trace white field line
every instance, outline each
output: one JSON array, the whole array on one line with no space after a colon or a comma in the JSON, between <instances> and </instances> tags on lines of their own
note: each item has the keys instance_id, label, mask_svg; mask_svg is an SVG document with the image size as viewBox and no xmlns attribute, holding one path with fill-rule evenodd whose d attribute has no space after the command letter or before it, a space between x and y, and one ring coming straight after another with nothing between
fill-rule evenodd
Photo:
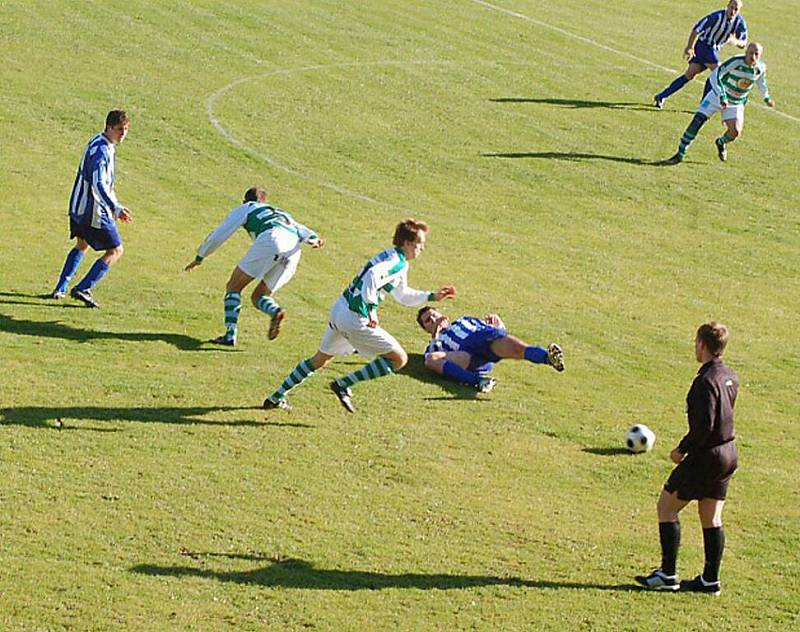
<instances>
[{"instance_id":1,"label":"white field line","mask_svg":"<svg viewBox=\"0 0 800 632\"><path fill-rule=\"evenodd\" d=\"M490 3L483 0L471 0L471 1L484 7L534 24L590 45L634 60L651 67L676 75L680 71L669 68L609 46L595 40L590 39L567 30L550 24L524 14L507 9ZM796 122L800 123L800 118L791 115L776 109L767 107L759 104L762 107L772 113Z\"/></svg>"}]
</instances>

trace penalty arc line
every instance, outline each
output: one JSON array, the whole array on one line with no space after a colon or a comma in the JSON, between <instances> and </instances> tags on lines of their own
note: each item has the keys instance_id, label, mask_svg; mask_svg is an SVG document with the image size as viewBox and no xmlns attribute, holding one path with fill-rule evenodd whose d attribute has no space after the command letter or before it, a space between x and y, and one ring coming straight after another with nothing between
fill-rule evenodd
<instances>
[{"instance_id":1,"label":"penalty arc line","mask_svg":"<svg viewBox=\"0 0 800 632\"><path fill-rule=\"evenodd\" d=\"M531 23L604 50L632 59L643 64L675 75L678 71L655 63L645 59L606 45L602 43L550 24L524 14L492 4L483 0L471 0L471 1L484 7ZM793 121L800 123L800 118L791 115L773 108L768 108L765 106L760 106L772 113Z\"/></svg>"}]
</instances>

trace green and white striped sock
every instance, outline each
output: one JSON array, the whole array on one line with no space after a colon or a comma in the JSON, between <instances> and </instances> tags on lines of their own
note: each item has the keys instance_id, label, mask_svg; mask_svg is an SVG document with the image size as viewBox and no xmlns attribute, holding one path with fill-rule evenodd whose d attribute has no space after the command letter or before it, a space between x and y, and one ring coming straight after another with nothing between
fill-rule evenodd
<instances>
[{"instance_id":1,"label":"green and white striped sock","mask_svg":"<svg viewBox=\"0 0 800 632\"><path fill-rule=\"evenodd\" d=\"M343 387L348 388L359 382L378 378L389 374L393 372L393 368L390 362L383 357L379 357L353 372L336 380L339 385Z\"/></svg>"},{"instance_id":2,"label":"green and white striped sock","mask_svg":"<svg viewBox=\"0 0 800 632\"><path fill-rule=\"evenodd\" d=\"M300 384L312 376L316 370L311 366L310 358L301 361L289 374L285 379L279 388L275 390L273 394L268 397L274 401L285 398L286 393Z\"/></svg>"},{"instance_id":3,"label":"green and white striped sock","mask_svg":"<svg viewBox=\"0 0 800 632\"><path fill-rule=\"evenodd\" d=\"M235 341L238 333L238 321L241 308L241 294L238 292L227 292L224 297L224 309L226 333L226 338L231 339Z\"/></svg>"},{"instance_id":4,"label":"green and white striped sock","mask_svg":"<svg viewBox=\"0 0 800 632\"><path fill-rule=\"evenodd\" d=\"M263 312L269 316L272 316L277 313L281 309L280 305L275 302L271 297L267 296L262 296L256 301L256 306L259 310Z\"/></svg>"}]
</instances>

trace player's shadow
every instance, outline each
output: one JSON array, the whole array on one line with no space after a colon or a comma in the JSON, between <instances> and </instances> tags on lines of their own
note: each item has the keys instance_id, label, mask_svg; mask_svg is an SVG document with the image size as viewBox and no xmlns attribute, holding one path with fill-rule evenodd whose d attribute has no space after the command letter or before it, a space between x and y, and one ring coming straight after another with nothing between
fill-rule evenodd
<instances>
[{"instance_id":1,"label":"player's shadow","mask_svg":"<svg viewBox=\"0 0 800 632\"><path fill-rule=\"evenodd\" d=\"M137 342L148 342L157 341L169 343L181 350L188 351L199 350L204 341L182 334L165 332L161 333L147 332L121 332L101 331L73 327L57 320L47 321L36 321L18 318L0 313L0 331L39 338L56 338L81 342L86 342L94 340L119 340Z\"/></svg>"},{"instance_id":2,"label":"player's shadow","mask_svg":"<svg viewBox=\"0 0 800 632\"><path fill-rule=\"evenodd\" d=\"M254 407L207 406L202 407L120 407L85 406L23 406L0 409L0 424L12 424L40 428L75 429L75 421L129 422L220 426L243 426L264 427L264 422L247 419L219 421L201 418L207 414L224 412L253 410ZM99 430L96 428L77 426L82 429L91 430ZM291 424L298 427L314 427L301 424ZM269 425L287 425L274 423Z\"/></svg>"},{"instance_id":3,"label":"player's shadow","mask_svg":"<svg viewBox=\"0 0 800 632\"><path fill-rule=\"evenodd\" d=\"M576 109L595 108L651 111L657 109L650 105L639 102L611 101L576 99L550 98L508 97L489 98L489 102L502 103L531 103L553 105Z\"/></svg>"},{"instance_id":4,"label":"player's shadow","mask_svg":"<svg viewBox=\"0 0 800 632\"><path fill-rule=\"evenodd\" d=\"M0 297L8 297L6 298L0 298L0 303L5 304L28 305L34 305L39 307L58 308L73 308L86 309L85 306L74 301L61 300L57 301L51 298L49 294L30 294L15 292L0 292ZM21 300L23 299L37 299L35 300Z\"/></svg>"},{"instance_id":5,"label":"player's shadow","mask_svg":"<svg viewBox=\"0 0 800 632\"><path fill-rule=\"evenodd\" d=\"M465 589L488 586L502 586L547 589L560 589L635 590L636 586L628 584L604 584L585 582L570 582L522 579L518 577L502 577L490 575L476 575L433 573L403 573L395 574L367 571L316 568L311 562L298 559L274 559L266 566L250 570L236 571L216 570L186 566L163 566L144 564L131 567L130 572L157 577L201 578L246 585L295 589L348 591L393 589L442 590ZM203 554L188 554L194 559L202 561ZM253 555L243 559L253 559Z\"/></svg>"},{"instance_id":6,"label":"player's shadow","mask_svg":"<svg viewBox=\"0 0 800 632\"><path fill-rule=\"evenodd\" d=\"M626 455L630 456L632 453L625 448L617 447L600 447L598 448L583 448L582 451L588 453L601 456L613 456Z\"/></svg>"},{"instance_id":7,"label":"player's shadow","mask_svg":"<svg viewBox=\"0 0 800 632\"><path fill-rule=\"evenodd\" d=\"M403 368L402 373L423 383L434 384L440 387L449 394L448 396L432 397L426 397L425 400L451 400L456 399L478 401L489 401L487 400L478 398L478 391L468 386L447 379L434 373L424 365L424 354L416 353L409 353L407 365Z\"/></svg>"},{"instance_id":8,"label":"player's shadow","mask_svg":"<svg viewBox=\"0 0 800 632\"><path fill-rule=\"evenodd\" d=\"M617 162L641 166L659 166L663 165L663 161L655 161L632 157L617 156L600 154L595 154L579 152L549 152L510 152L482 153L481 157L494 158L519 159L550 159L577 162L599 160Z\"/></svg>"}]
</instances>

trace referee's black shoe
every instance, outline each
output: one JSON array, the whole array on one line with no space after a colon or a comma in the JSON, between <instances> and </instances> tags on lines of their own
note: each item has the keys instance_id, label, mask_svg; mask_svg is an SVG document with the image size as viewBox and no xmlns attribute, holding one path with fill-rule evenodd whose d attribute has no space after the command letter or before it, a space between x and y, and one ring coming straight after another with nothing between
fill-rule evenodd
<instances>
[{"instance_id":1,"label":"referee's black shoe","mask_svg":"<svg viewBox=\"0 0 800 632\"><path fill-rule=\"evenodd\" d=\"M654 570L650 575L646 576L639 575L634 578L638 583L648 590L661 591L669 591L671 592L678 591L680 587L680 582L677 575L666 575L660 568Z\"/></svg>"},{"instance_id":2,"label":"referee's black shoe","mask_svg":"<svg viewBox=\"0 0 800 632\"><path fill-rule=\"evenodd\" d=\"M721 585L719 581L711 582L706 581L701 574L691 580L687 580L680 582L680 592L697 592L715 595L716 596L720 595L721 591Z\"/></svg>"}]
</instances>

